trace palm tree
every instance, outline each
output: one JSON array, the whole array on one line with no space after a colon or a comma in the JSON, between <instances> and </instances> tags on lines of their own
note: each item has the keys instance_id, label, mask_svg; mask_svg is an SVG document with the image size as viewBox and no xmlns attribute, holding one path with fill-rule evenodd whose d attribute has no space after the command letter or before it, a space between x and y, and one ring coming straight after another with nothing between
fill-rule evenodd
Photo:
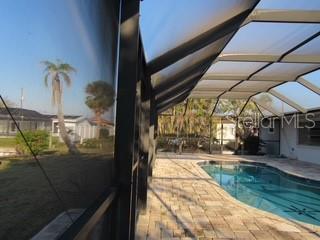
<instances>
[{"instance_id":1,"label":"palm tree","mask_svg":"<svg viewBox=\"0 0 320 240\"><path fill-rule=\"evenodd\" d=\"M88 95L86 98L86 105L94 112L96 119L98 125L101 126L102 120L101 116L113 105L114 101L114 91L112 86L106 82L99 80L101 81L96 81L91 83L87 85L86 90L85 90Z\"/></svg>"},{"instance_id":2,"label":"palm tree","mask_svg":"<svg viewBox=\"0 0 320 240\"><path fill-rule=\"evenodd\" d=\"M45 68L44 70L45 74L44 81L47 88L48 86L48 80L51 76L52 92L52 104L57 107L57 113L59 128L60 135L64 142L68 146L69 153L74 154L78 153L78 149L76 147L70 139L67 131L65 125L64 117L62 100L63 84L63 79L67 86L70 86L72 81L71 82L70 74L77 71L72 66L59 60L55 63L49 61L45 61L41 62Z\"/></svg>"}]
</instances>

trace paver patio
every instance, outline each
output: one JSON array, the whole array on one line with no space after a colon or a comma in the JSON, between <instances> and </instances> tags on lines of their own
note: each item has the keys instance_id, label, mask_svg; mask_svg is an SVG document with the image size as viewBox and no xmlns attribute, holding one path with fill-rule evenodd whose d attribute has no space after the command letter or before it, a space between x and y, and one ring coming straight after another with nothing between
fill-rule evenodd
<instances>
[{"instance_id":1,"label":"paver patio","mask_svg":"<svg viewBox=\"0 0 320 240\"><path fill-rule=\"evenodd\" d=\"M320 227L293 221L285 219L273 214L251 207L236 200L221 188L197 163L207 160L234 161L240 160L264 162L290 173L310 178L319 179L320 173L320 166L289 159L274 159L262 157L243 157L235 156L198 154L188 155L178 155L161 153L158 157L154 168L152 181L149 185L148 196L148 206L145 214L140 214L137 225L136 239L254 239L259 240L302 239L306 240L320 239Z\"/></svg>"}]
</instances>

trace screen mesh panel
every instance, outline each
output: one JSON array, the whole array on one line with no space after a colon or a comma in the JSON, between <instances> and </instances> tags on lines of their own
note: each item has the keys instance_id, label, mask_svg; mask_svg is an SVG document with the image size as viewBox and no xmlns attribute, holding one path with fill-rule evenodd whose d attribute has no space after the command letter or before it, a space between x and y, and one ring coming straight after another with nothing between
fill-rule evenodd
<instances>
[{"instance_id":1,"label":"screen mesh panel","mask_svg":"<svg viewBox=\"0 0 320 240\"><path fill-rule=\"evenodd\" d=\"M237 92L231 91L226 93L221 96L222 99L246 99L250 97L250 96L254 94L254 92Z\"/></svg>"},{"instance_id":2,"label":"screen mesh panel","mask_svg":"<svg viewBox=\"0 0 320 240\"><path fill-rule=\"evenodd\" d=\"M271 81L254 81L248 80L250 81L244 81L238 85L233 88L234 91L257 91L257 92L261 91L265 91L270 88L278 84L279 84L279 82Z\"/></svg>"},{"instance_id":3,"label":"screen mesh panel","mask_svg":"<svg viewBox=\"0 0 320 240\"><path fill-rule=\"evenodd\" d=\"M260 62L234 62L224 61L220 61L215 63L208 69L208 70L206 74L209 76L213 76L222 77L226 79L230 78L231 79L243 80L259 69L267 64L268 63Z\"/></svg>"},{"instance_id":4,"label":"screen mesh panel","mask_svg":"<svg viewBox=\"0 0 320 240\"><path fill-rule=\"evenodd\" d=\"M276 60L284 53L302 42L306 39L320 30L320 24L285 23L256 22L252 22L241 28L232 39L224 50L222 55L256 55L260 54L269 55L274 55Z\"/></svg>"},{"instance_id":5,"label":"screen mesh panel","mask_svg":"<svg viewBox=\"0 0 320 240\"><path fill-rule=\"evenodd\" d=\"M289 82L274 88L275 91L280 93L301 106L307 109L311 109L319 107L320 99L320 95L317 94L309 90L300 84L295 82Z\"/></svg>"},{"instance_id":6,"label":"screen mesh panel","mask_svg":"<svg viewBox=\"0 0 320 240\"><path fill-rule=\"evenodd\" d=\"M307 43L301 47L294 51L288 55L282 60L287 61L297 61L297 59L302 59L302 61L307 62L320 62L320 47L319 49L320 43L320 37L316 37L316 38Z\"/></svg>"},{"instance_id":7,"label":"screen mesh panel","mask_svg":"<svg viewBox=\"0 0 320 240\"><path fill-rule=\"evenodd\" d=\"M315 71L311 73L307 74L301 77L311 83L319 88L320 88L320 70L316 70L318 71Z\"/></svg>"},{"instance_id":8,"label":"screen mesh panel","mask_svg":"<svg viewBox=\"0 0 320 240\"><path fill-rule=\"evenodd\" d=\"M201 80L197 85L194 90L211 90L215 91L220 90L227 90L229 89L236 84L240 82L239 81L235 81L229 80L231 81L217 80Z\"/></svg>"},{"instance_id":9,"label":"screen mesh panel","mask_svg":"<svg viewBox=\"0 0 320 240\"><path fill-rule=\"evenodd\" d=\"M285 9L294 10L320 10L320 2L317 0L268 0L261 0L257 6L256 9L262 9L281 10Z\"/></svg>"},{"instance_id":10,"label":"screen mesh panel","mask_svg":"<svg viewBox=\"0 0 320 240\"><path fill-rule=\"evenodd\" d=\"M295 80L298 76L304 73L306 73L313 70L320 66L320 64L311 64L291 63L274 63L269 66L253 76L252 76L251 80L264 80L285 81L291 81Z\"/></svg>"},{"instance_id":11,"label":"screen mesh panel","mask_svg":"<svg viewBox=\"0 0 320 240\"><path fill-rule=\"evenodd\" d=\"M284 102L279 99L268 93L261 93L253 97L254 102L255 101L264 108L271 112L274 110L274 114L278 113L280 115L291 112L296 112L296 109L290 106Z\"/></svg>"},{"instance_id":12,"label":"screen mesh panel","mask_svg":"<svg viewBox=\"0 0 320 240\"><path fill-rule=\"evenodd\" d=\"M226 1L216 0L194 0L186 2L185 0L164 0L160 1L143 1L141 4L141 16L140 20L141 32L147 60L147 62L163 54L168 51L173 49L205 32L244 11L251 7L254 1L248 0L230 0Z\"/></svg>"}]
</instances>

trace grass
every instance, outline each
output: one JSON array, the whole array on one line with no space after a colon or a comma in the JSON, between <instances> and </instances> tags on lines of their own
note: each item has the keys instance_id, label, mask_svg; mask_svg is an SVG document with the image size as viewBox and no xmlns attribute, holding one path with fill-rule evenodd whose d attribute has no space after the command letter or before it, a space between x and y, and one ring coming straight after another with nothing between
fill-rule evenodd
<instances>
[{"instance_id":1,"label":"grass","mask_svg":"<svg viewBox=\"0 0 320 240\"><path fill-rule=\"evenodd\" d=\"M104 154L90 150L85 153L81 150L83 154L77 155L72 155L57 153L38 157L41 163L63 201L62 205L52 190L36 162L30 157L8 157L0 159L0 221L0 240L23 239L28 239L34 235L59 214L67 209L86 208L110 185L112 178L113 158L111 154Z\"/></svg>"},{"instance_id":2,"label":"grass","mask_svg":"<svg viewBox=\"0 0 320 240\"><path fill-rule=\"evenodd\" d=\"M13 148L16 146L16 141L14 137L12 138L0 138L0 147Z\"/></svg>"}]
</instances>

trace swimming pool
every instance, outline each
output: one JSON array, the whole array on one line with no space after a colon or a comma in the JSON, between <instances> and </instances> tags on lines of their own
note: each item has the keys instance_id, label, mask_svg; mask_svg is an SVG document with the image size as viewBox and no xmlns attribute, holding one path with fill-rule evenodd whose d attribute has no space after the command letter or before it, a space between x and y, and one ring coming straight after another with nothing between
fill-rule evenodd
<instances>
[{"instance_id":1,"label":"swimming pool","mask_svg":"<svg viewBox=\"0 0 320 240\"><path fill-rule=\"evenodd\" d=\"M227 163L212 162L209 164L202 165L202 168L213 178L230 194L235 198L242 202L252 206L278 215L286 218L293 219L316 225L320 225L320 182L306 179L287 174L277 169L264 165L259 164L237 163Z\"/></svg>"}]
</instances>

